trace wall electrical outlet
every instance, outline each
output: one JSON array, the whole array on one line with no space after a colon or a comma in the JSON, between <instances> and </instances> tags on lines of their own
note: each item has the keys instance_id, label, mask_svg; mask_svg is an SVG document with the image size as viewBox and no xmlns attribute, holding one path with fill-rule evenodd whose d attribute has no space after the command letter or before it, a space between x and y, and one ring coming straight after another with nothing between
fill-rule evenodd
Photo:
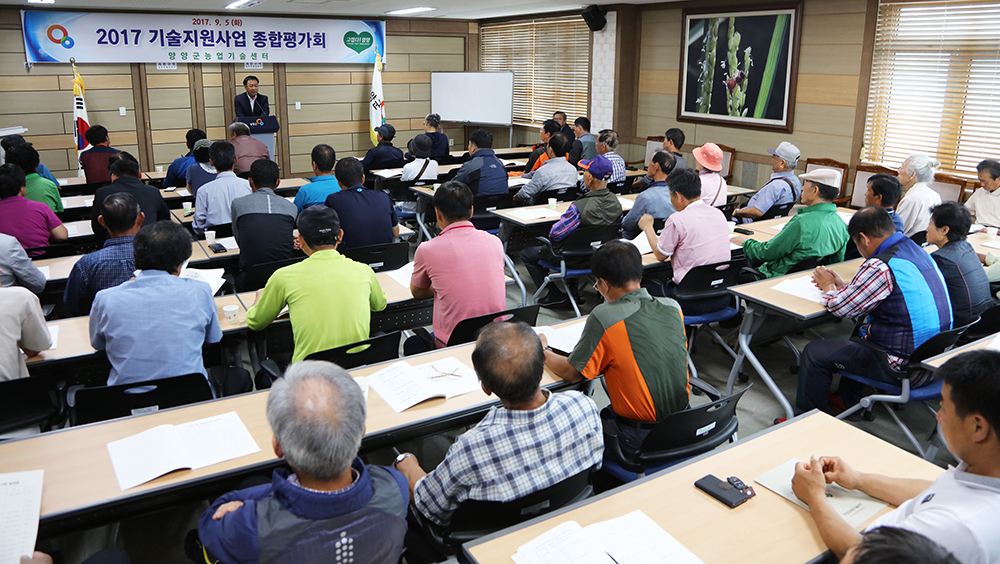
<instances>
[{"instance_id":1,"label":"wall electrical outlet","mask_svg":"<svg viewBox=\"0 0 1000 564\"><path fill-rule=\"evenodd\" d=\"M296 103L295 101L295 109L297 110L301 110L301 102L297 101Z\"/></svg>"},{"instance_id":2,"label":"wall electrical outlet","mask_svg":"<svg viewBox=\"0 0 1000 564\"><path fill-rule=\"evenodd\" d=\"M448 142L449 146L453 146L454 144L454 139L450 138L449 137Z\"/></svg>"},{"instance_id":3,"label":"wall electrical outlet","mask_svg":"<svg viewBox=\"0 0 1000 564\"><path fill-rule=\"evenodd\" d=\"M119 107L119 110L120 116L126 116L126 107Z\"/></svg>"}]
</instances>

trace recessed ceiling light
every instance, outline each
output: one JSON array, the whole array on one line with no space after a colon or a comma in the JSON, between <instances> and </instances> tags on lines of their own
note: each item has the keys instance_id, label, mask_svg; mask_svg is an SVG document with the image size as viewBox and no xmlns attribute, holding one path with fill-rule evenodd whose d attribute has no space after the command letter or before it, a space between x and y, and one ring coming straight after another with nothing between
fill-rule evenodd
<instances>
[{"instance_id":1,"label":"recessed ceiling light","mask_svg":"<svg viewBox=\"0 0 1000 564\"><path fill-rule=\"evenodd\" d=\"M436 10L436 8L430 7L413 7L415 8L410 8L391 11L387 12L388 15L409 15L417 13L432 11Z\"/></svg>"},{"instance_id":2,"label":"recessed ceiling light","mask_svg":"<svg viewBox=\"0 0 1000 564\"><path fill-rule=\"evenodd\" d=\"M27 3L38 4L54 4L56 0L26 0L29 2Z\"/></svg>"},{"instance_id":3,"label":"recessed ceiling light","mask_svg":"<svg viewBox=\"0 0 1000 564\"><path fill-rule=\"evenodd\" d=\"M244 9L252 7L257 5L263 2L263 0L237 0L224 7L227 9Z\"/></svg>"}]
</instances>

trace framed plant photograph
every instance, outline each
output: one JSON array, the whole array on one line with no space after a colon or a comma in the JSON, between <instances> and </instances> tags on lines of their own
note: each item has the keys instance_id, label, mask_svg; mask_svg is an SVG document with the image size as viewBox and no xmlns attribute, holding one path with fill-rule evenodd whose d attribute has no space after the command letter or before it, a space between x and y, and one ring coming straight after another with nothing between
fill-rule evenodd
<instances>
[{"instance_id":1,"label":"framed plant photograph","mask_svg":"<svg viewBox=\"0 0 1000 564\"><path fill-rule=\"evenodd\" d=\"M793 129L794 104L801 30L802 4L798 3L755 9L744 8L703 10L684 10L682 22L681 76L678 100L678 121L703 123L792 133Z\"/></svg>"}]
</instances>

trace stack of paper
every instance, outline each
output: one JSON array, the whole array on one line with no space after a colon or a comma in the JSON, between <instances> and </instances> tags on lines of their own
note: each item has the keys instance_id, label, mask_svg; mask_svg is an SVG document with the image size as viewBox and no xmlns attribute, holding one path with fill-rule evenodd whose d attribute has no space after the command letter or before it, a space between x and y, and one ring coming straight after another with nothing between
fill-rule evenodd
<instances>
[{"instance_id":1,"label":"stack of paper","mask_svg":"<svg viewBox=\"0 0 1000 564\"><path fill-rule=\"evenodd\" d=\"M994 241L989 241L991 242L986 242L982 243L983 246L996 249L1000 249L1000 242Z\"/></svg>"},{"instance_id":2,"label":"stack of paper","mask_svg":"<svg viewBox=\"0 0 1000 564\"><path fill-rule=\"evenodd\" d=\"M396 169L388 169L373 171L375 175L379 176L379 177L388 179L402 174L402 168L398 168Z\"/></svg>"},{"instance_id":3,"label":"stack of paper","mask_svg":"<svg viewBox=\"0 0 1000 564\"><path fill-rule=\"evenodd\" d=\"M34 551L39 521L43 482L43 470L0 474L0 564L17 564L22 556L32 556Z\"/></svg>"},{"instance_id":4,"label":"stack of paper","mask_svg":"<svg viewBox=\"0 0 1000 564\"><path fill-rule=\"evenodd\" d=\"M178 277L201 281L210 285L213 295L217 293L225 283L223 276L226 269L208 269L184 268Z\"/></svg>"},{"instance_id":5,"label":"stack of paper","mask_svg":"<svg viewBox=\"0 0 1000 564\"><path fill-rule=\"evenodd\" d=\"M833 507L835 511L849 523L851 527L857 528L873 517L880 511L887 506L886 502L881 501L859 491L846 489L836 484L829 484L826 488L826 499ZM792 481L795 471L795 465L801 461L797 459L792 459L758 477L755 481L768 489L808 511L809 507L795 495L792 488Z\"/></svg>"},{"instance_id":6,"label":"stack of paper","mask_svg":"<svg viewBox=\"0 0 1000 564\"><path fill-rule=\"evenodd\" d=\"M236 413L230 412L223 414L179 425L162 425L124 439L108 443L107 447L120 488L124 491L179 469L196 469L259 452L260 448Z\"/></svg>"},{"instance_id":7,"label":"stack of paper","mask_svg":"<svg viewBox=\"0 0 1000 564\"><path fill-rule=\"evenodd\" d=\"M575 348L581 336L585 325L585 320L578 323L557 329L549 326L533 328L537 335L545 335L549 347L565 354L569 355Z\"/></svg>"},{"instance_id":8,"label":"stack of paper","mask_svg":"<svg viewBox=\"0 0 1000 564\"><path fill-rule=\"evenodd\" d=\"M518 548L512 559L517 564L692 564L703 562L639 509L619 518L592 524L584 529L574 521L565 522Z\"/></svg>"},{"instance_id":9,"label":"stack of paper","mask_svg":"<svg viewBox=\"0 0 1000 564\"><path fill-rule=\"evenodd\" d=\"M518 186L522 186L528 183L531 180L529 179L518 176L516 177L508 177L508 184L509 188L517 187Z\"/></svg>"},{"instance_id":10,"label":"stack of paper","mask_svg":"<svg viewBox=\"0 0 1000 564\"><path fill-rule=\"evenodd\" d=\"M632 243L639 251L643 255L653 253L653 250L650 244L647 236L645 232L639 232L641 233L632 240L624 239L621 240Z\"/></svg>"},{"instance_id":11,"label":"stack of paper","mask_svg":"<svg viewBox=\"0 0 1000 564\"><path fill-rule=\"evenodd\" d=\"M539 219L554 218L559 218L562 214L557 210L544 207L528 207L514 210L510 212L510 215L518 219L525 221L531 221Z\"/></svg>"},{"instance_id":12,"label":"stack of paper","mask_svg":"<svg viewBox=\"0 0 1000 564\"><path fill-rule=\"evenodd\" d=\"M771 287L771 289L804 299L818 303L822 303L823 292L813 283L811 274L793 278L788 278Z\"/></svg>"},{"instance_id":13,"label":"stack of paper","mask_svg":"<svg viewBox=\"0 0 1000 564\"><path fill-rule=\"evenodd\" d=\"M388 276L405 288L409 288L414 267L414 263L411 262L398 269L385 272Z\"/></svg>"},{"instance_id":14,"label":"stack of paper","mask_svg":"<svg viewBox=\"0 0 1000 564\"><path fill-rule=\"evenodd\" d=\"M238 244L235 237L227 237L225 238L217 239L215 243L221 244L228 250L235 250L239 248Z\"/></svg>"},{"instance_id":15,"label":"stack of paper","mask_svg":"<svg viewBox=\"0 0 1000 564\"><path fill-rule=\"evenodd\" d=\"M176 194L183 197L187 197L191 196L191 193L186 189L177 189Z\"/></svg>"},{"instance_id":16,"label":"stack of paper","mask_svg":"<svg viewBox=\"0 0 1000 564\"><path fill-rule=\"evenodd\" d=\"M417 404L432 398L450 398L479 390L480 385L474 370L453 357L449 357L422 365L412 366L405 362L398 362L369 376L369 385L395 412L399 413Z\"/></svg>"}]
</instances>

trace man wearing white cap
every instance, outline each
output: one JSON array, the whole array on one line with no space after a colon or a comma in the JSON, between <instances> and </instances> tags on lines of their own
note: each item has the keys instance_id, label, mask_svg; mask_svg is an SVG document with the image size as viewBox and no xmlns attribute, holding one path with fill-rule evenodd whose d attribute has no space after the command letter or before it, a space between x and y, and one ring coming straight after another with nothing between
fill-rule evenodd
<instances>
[{"instance_id":1,"label":"man wearing white cap","mask_svg":"<svg viewBox=\"0 0 1000 564\"><path fill-rule=\"evenodd\" d=\"M831 202L839 195L836 172L830 169L818 169L799 177L805 184L801 193L801 200L807 207L799 210L775 237L765 242L750 239L742 235L735 236L730 240L742 246L747 259L759 265L758 269L769 278L786 274L791 267L805 259L815 257L831 257L826 263L842 262L849 237L846 223L836 214L836 205Z\"/></svg>"},{"instance_id":2,"label":"man wearing white cap","mask_svg":"<svg viewBox=\"0 0 1000 564\"><path fill-rule=\"evenodd\" d=\"M767 149L771 156L772 174L769 181L750 199L746 207L735 211L734 216L739 218L742 222L747 223L761 217L773 206L795 202L802 193L802 184L794 174L794 170L801 155L800 149L788 142L781 142L776 149Z\"/></svg>"}]
</instances>

